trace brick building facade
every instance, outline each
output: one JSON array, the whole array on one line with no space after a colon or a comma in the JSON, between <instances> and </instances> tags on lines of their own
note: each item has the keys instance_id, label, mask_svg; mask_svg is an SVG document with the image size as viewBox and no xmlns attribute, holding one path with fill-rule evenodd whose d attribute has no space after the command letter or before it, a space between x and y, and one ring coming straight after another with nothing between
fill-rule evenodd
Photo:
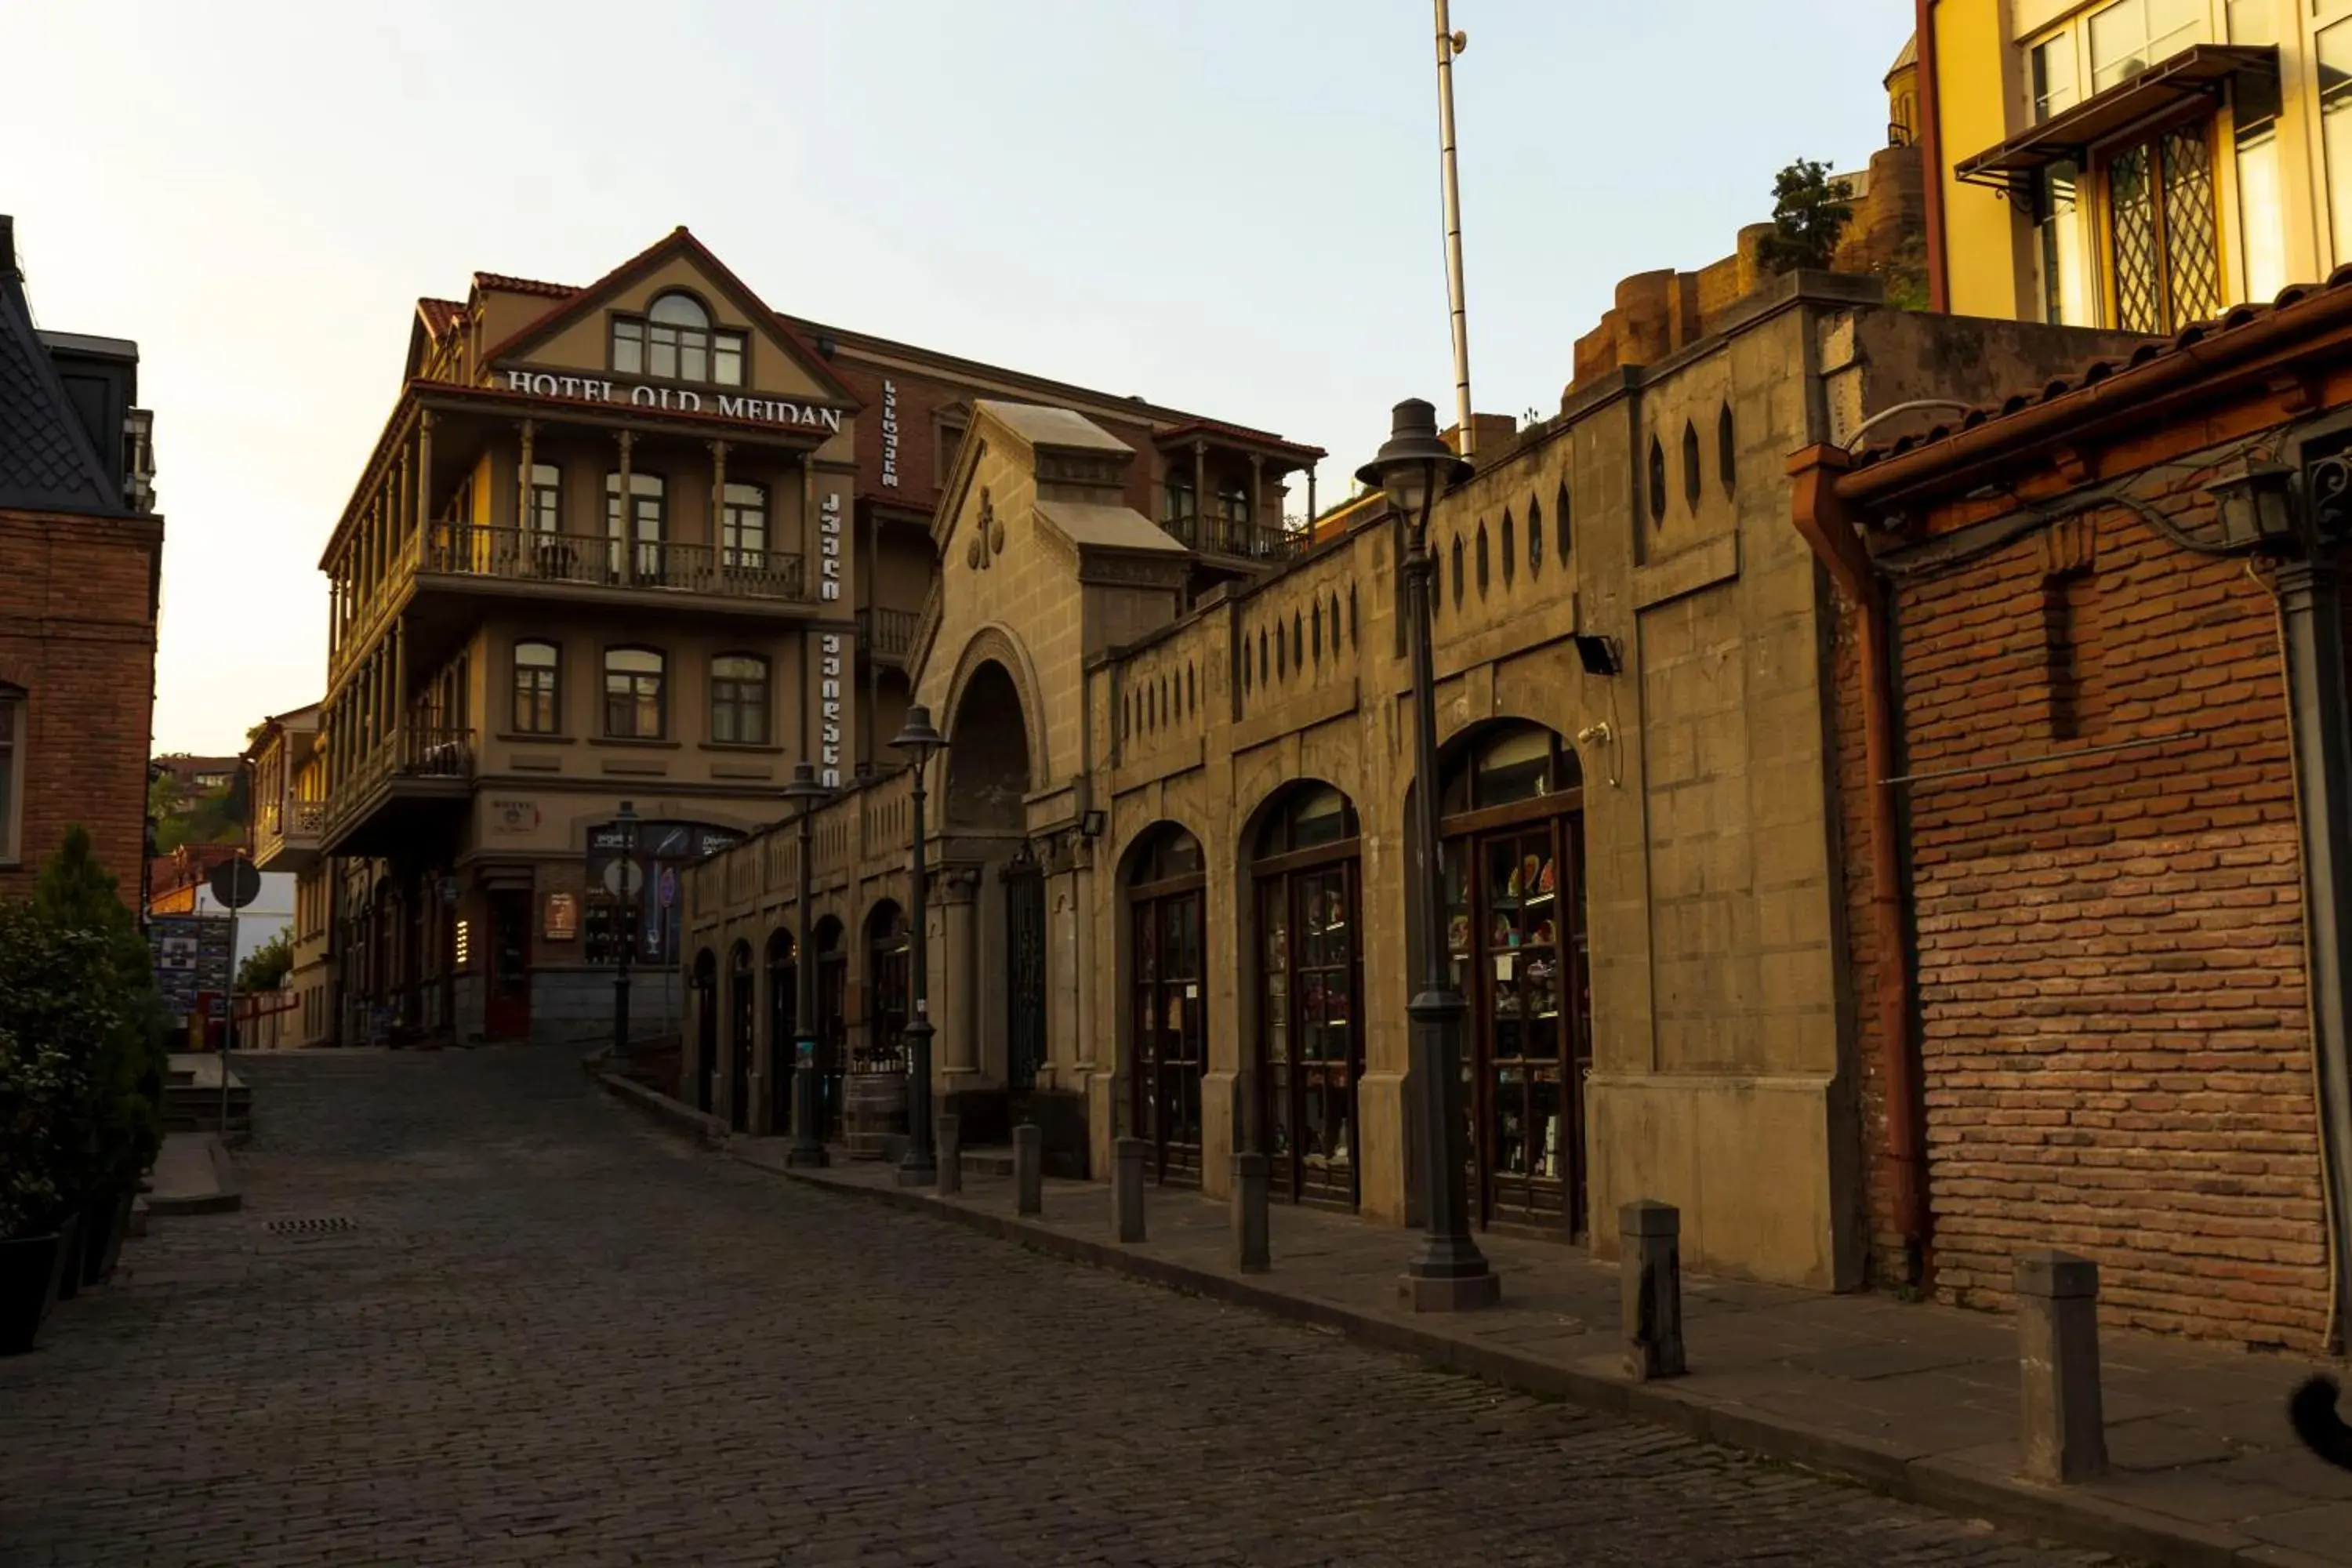
<instances>
[{"instance_id":1,"label":"brick building facade","mask_svg":"<svg viewBox=\"0 0 2352 1568\"><path fill-rule=\"evenodd\" d=\"M125 901L137 908L142 883L163 520L153 512L146 411L136 408L136 345L35 329L15 256L12 220L0 216L0 898L28 894L39 867L77 823L89 830L98 860L116 877Z\"/></svg>"},{"instance_id":2,"label":"brick building facade","mask_svg":"<svg viewBox=\"0 0 2352 1568\"><path fill-rule=\"evenodd\" d=\"M2105 1313L2135 1326L2309 1350L2333 1338L2328 1182L2342 1073L2340 923L2330 913L2328 836L2342 834L2343 648L2330 496L2352 395L2352 289L2291 290L2275 310L2250 310L1859 460L1829 447L1801 455L1797 519L1839 580L1837 753L1864 1077L1874 1271L1965 1304L2006 1304L2015 1253L2054 1245L2098 1260ZM2310 540L2255 539L2217 499L2247 494L2249 467L2292 466ZM1897 856L1875 858L1877 831L1890 822Z\"/></svg>"}]
</instances>

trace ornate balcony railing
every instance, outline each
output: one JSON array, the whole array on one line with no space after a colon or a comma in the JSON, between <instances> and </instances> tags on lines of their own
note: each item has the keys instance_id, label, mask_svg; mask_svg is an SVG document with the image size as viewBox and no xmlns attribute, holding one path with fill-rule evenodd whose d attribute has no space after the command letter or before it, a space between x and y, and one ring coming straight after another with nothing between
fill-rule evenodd
<instances>
[{"instance_id":1,"label":"ornate balcony railing","mask_svg":"<svg viewBox=\"0 0 2352 1568\"><path fill-rule=\"evenodd\" d=\"M369 803L380 784L404 780L466 781L473 776L474 758L471 732L461 729L407 725L359 758L324 811L324 823L338 823Z\"/></svg>"},{"instance_id":2,"label":"ornate balcony railing","mask_svg":"<svg viewBox=\"0 0 2352 1568\"><path fill-rule=\"evenodd\" d=\"M869 652L878 659L893 663L903 663L913 645L919 617L919 612L878 607L859 612Z\"/></svg>"},{"instance_id":3,"label":"ornate balcony railing","mask_svg":"<svg viewBox=\"0 0 2352 1568\"><path fill-rule=\"evenodd\" d=\"M446 524L437 527L416 566L419 572L517 581L659 589L739 598L791 600L804 597L802 556L766 549L669 542L603 540L508 527Z\"/></svg>"},{"instance_id":4,"label":"ornate balcony railing","mask_svg":"<svg viewBox=\"0 0 2352 1568\"><path fill-rule=\"evenodd\" d=\"M1303 552L1307 537L1278 526L1255 524L1226 517L1188 515L1161 521L1162 529L1189 548L1201 552L1274 563L1286 560Z\"/></svg>"}]
</instances>

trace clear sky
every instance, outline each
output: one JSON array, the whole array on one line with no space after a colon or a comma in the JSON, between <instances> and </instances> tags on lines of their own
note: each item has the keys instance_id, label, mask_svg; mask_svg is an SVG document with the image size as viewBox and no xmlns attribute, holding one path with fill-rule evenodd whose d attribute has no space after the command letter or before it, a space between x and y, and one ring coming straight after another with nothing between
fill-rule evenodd
<instances>
[{"instance_id":1,"label":"clear sky","mask_svg":"<svg viewBox=\"0 0 2352 1568\"><path fill-rule=\"evenodd\" d=\"M627 5L603 1L0 0L0 212L10 212L41 325L138 340L168 528L155 728L158 751L236 752L248 725L321 695L326 603L318 554L394 397L417 296L463 296L473 269L584 283L683 222L777 309L1281 432L1330 449L1320 493L1333 499L1385 434L1389 405L1414 395L1452 409L1429 0L674 0ZM1769 216L1772 173L1800 154L1857 168L1885 137L1882 78L1910 31L1908 0L1454 0L1453 25L1471 37L1455 78L1475 403L1482 412L1554 411L1572 355L1624 274L1727 255L1738 226Z\"/></svg>"}]
</instances>

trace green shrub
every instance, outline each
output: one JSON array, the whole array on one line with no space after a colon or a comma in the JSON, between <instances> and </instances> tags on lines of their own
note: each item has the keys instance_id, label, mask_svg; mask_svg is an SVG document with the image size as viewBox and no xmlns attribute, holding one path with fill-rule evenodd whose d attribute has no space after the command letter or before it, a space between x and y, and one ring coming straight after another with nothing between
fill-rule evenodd
<instances>
[{"instance_id":1,"label":"green shrub","mask_svg":"<svg viewBox=\"0 0 2352 1568\"><path fill-rule=\"evenodd\" d=\"M110 1152L120 1159L127 1151L109 1148L102 1109L128 1063L124 1046L132 1029L108 940L99 932L68 929L27 902L0 903L0 1237L47 1232L101 1181Z\"/></svg>"}]
</instances>

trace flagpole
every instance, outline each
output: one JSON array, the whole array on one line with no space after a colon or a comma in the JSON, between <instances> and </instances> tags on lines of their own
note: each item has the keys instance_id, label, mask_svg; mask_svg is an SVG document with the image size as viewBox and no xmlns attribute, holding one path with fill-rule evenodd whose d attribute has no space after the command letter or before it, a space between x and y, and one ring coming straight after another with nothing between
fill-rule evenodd
<instances>
[{"instance_id":1,"label":"flagpole","mask_svg":"<svg viewBox=\"0 0 2352 1568\"><path fill-rule=\"evenodd\" d=\"M1446 256L1451 310L1460 457L1471 458L1475 442L1470 386L1453 83L1453 60L1467 46L1466 35L1457 35L1451 30L1448 0L1434 0L1438 83L1441 120L1441 159L1445 228Z\"/></svg>"}]
</instances>

